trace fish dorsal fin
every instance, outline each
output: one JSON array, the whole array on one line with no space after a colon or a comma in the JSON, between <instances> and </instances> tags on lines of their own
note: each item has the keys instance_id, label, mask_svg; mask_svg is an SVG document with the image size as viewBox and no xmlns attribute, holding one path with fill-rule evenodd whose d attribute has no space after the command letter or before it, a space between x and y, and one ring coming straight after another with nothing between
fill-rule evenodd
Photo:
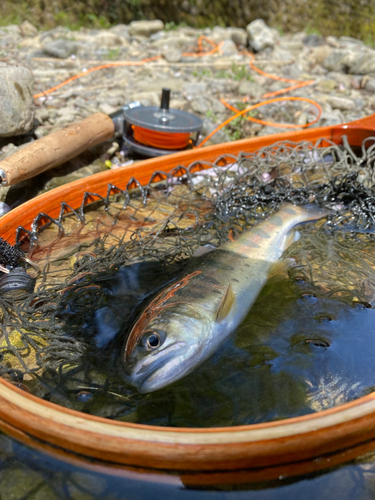
<instances>
[{"instance_id":1,"label":"fish dorsal fin","mask_svg":"<svg viewBox=\"0 0 375 500\"><path fill-rule=\"evenodd\" d=\"M286 258L288 259L279 260L273 263L269 269L268 274L268 281L275 282L276 282L281 278L283 278L287 269L296 265L295 259L291 258Z\"/></svg>"},{"instance_id":2,"label":"fish dorsal fin","mask_svg":"<svg viewBox=\"0 0 375 500\"><path fill-rule=\"evenodd\" d=\"M236 297L233 291L231 284L230 283L220 303L217 313L216 318L216 322L220 322L226 317L227 317L230 312L235 304L236 301Z\"/></svg>"}]
</instances>

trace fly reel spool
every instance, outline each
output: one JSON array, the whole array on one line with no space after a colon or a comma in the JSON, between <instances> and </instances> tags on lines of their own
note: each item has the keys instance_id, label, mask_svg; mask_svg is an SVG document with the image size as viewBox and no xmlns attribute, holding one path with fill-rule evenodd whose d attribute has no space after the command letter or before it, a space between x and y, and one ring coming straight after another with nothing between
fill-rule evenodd
<instances>
[{"instance_id":1,"label":"fly reel spool","mask_svg":"<svg viewBox=\"0 0 375 500\"><path fill-rule=\"evenodd\" d=\"M169 108L170 94L170 89L163 89L162 94L160 107L154 106L142 106L138 101L127 106L122 109L123 115L125 120L123 134L123 138L124 142L129 149L146 157L155 157L179 152L194 146L198 141L203 122L200 117L184 111ZM196 132L194 139L190 136Z\"/></svg>"}]
</instances>

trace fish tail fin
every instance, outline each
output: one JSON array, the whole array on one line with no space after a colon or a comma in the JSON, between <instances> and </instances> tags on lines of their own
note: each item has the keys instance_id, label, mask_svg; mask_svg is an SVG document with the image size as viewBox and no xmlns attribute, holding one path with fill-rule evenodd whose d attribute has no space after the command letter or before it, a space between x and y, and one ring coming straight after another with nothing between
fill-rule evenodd
<instances>
[{"instance_id":1,"label":"fish tail fin","mask_svg":"<svg viewBox=\"0 0 375 500\"><path fill-rule=\"evenodd\" d=\"M301 222L306 222L311 221L318 220L325 217L331 213L331 211L320 207L314 203L310 203L305 205L299 206L293 206L293 209L298 213L298 217Z\"/></svg>"}]
</instances>

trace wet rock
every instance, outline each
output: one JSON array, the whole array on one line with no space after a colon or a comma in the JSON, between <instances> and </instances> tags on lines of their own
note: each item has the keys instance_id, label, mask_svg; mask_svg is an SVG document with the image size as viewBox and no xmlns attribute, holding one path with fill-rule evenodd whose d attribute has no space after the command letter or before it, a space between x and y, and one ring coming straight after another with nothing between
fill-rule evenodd
<instances>
[{"instance_id":1,"label":"wet rock","mask_svg":"<svg viewBox=\"0 0 375 500\"><path fill-rule=\"evenodd\" d=\"M182 52L179 48L175 48L171 47L164 51L163 55L166 60L171 63L177 63L181 61L182 57Z\"/></svg>"},{"instance_id":2,"label":"wet rock","mask_svg":"<svg viewBox=\"0 0 375 500\"><path fill-rule=\"evenodd\" d=\"M325 59L322 64L327 70L332 71L347 72L352 65L355 61L358 56L358 54L354 51L346 49L336 49L331 52Z\"/></svg>"},{"instance_id":3,"label":"wet rock","mask_svg":"<svg viewBox=\"0 0 375 500\"><path fill-rule=\"evenodd\" d=\"M254 98L259 98L264 92L263 88L256 82L249 81L247 80L243 80L240 84L238 89L238 93L241 95L245 95Z\"/></svg>"},{"instance_id":4,"label":"wet rock","mask_svg":"<svg viewBox=\"0 0 375 500\"><path fill-rule=\"evenodd\" d=\"M248 37L247 33L244 29L238 28L227 28L227 30L231 39L237 46L242 47L240 46L246 47L247 45Z\"/></svg>"},{"instance_id":5,"label":"wet rock","mask_svg":"<svg viewBox=\"0 0 375 500\"><path fill-rule=\"evenodd\" d=\"M73 54L76 54L78 47L77 43L66 39L57 39L44 44L43 49L46 54L52 57L63 59L67 58Z\"/></svg>"},{"instance_id":6,"label":"wet rock","mask_svg":"<svg viewBox=\"0 0 375 500\"><path fill-rule=\"evenodd\" d=\"M351 110L355 108L355 104L353 100L350 99L337 96L330 96L327 98L327 102L331 105L333 109L338 109L344 111L346 111Z\"/></svg>"},{"instance_id":7,"label":"wet rock","mask_svg":"<svg viewBox=\"0 0 375 500\"><path fill-rule=\"evenodd\" d=\"M27 37L34 37L38 35L38 30L33 24L26 20L20 25L20 29L22 36Z\"/></svg>"},{"instance_id":8,"label":"wet rock","mask_svg":"<svg viewBox=\"0 0 375 500\"><path fill-rule=\"evenodd\" d=\"M33 88L34 83L32 74L30 70L23 66L12 66L4 63L0 63L0 137L6 137L14 135L19 135L29 131L33 127L34 115Z\"/></svg>"},{"instance_id":9,"label":"wet rock","mask_svg":"<svg viewBox=\"0 0 375 500\"><path fill-rule=\"evenodd\" d=\"M223 42L221 46L221 53L225 56L229 56L234 55L238 53L238 50L236 45L233 40L229 40L229 39Z\"/></svg>"},{"instance_id":10,"label":"wet rock","mask_svg":"<svg viewBox=\"0 0 375 500\"><path fill-rule=\"evenodd\" d=\"M164 23L160 20L152 20L150 21L131 21L129 29L129 34L132 36L142 36L149 37L153 34L164 29Z\"/></svg>"},{"instance_id":11,"label":"wet rock","mask_svg":"<svg viewBox=\"0 0 375 500\"><path fill-rule=\"evenodd\" d=\"M261 51L268 47L273 48L279 39L279 35L277 30L267 26L263 19L258 19L247 25L246 29L248 33L249 39L249 44L252 49L257 52Z\"/></svg>"}]
</instances>

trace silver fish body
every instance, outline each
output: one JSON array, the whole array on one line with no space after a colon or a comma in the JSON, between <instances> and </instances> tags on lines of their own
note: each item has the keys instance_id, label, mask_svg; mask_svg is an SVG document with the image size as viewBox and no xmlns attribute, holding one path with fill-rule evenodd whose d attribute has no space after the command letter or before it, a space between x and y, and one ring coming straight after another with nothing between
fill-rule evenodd
<instances>
[{"instance_id":1,"label":"silver fish body","mask_svg":"<svg viewBox=\"0 0 375 500\"><path fill-rule=\"evenodd\" d=\"M274 263L278 261L290 241L290 230L299 223L324 217L328 213L316 207L307 209L289 204L284 204L279 211L250 230L243 233L235 241L231 241L200 258L195 269L165 288L146 308L134 326L126 343L123 359L127 381L136 387L140 393L148 393L164 387L188 374L213 354L245 318L267 280Z\"/></svg>"}]
</instances>

